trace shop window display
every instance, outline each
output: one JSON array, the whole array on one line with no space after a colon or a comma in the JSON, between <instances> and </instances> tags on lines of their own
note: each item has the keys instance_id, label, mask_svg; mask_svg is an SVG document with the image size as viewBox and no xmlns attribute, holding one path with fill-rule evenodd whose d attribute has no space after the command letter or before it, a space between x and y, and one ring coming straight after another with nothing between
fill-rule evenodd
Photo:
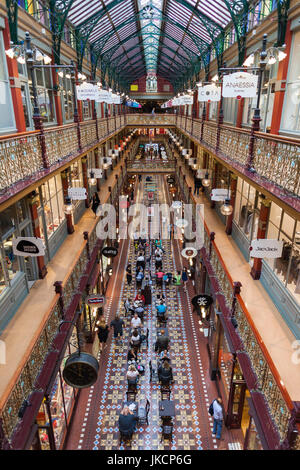
<instances>
[{"instance_id":1,"label":"shop window display","mask_svg":"<svg viewBox=\"0 0 300 470\"><path fill-rule=\"evenodd\" d=\"M17 225L17 215L15 210L15 206L12 206L2 212L0 220L0 235L1 233L0 248L1 261L0 268L0 292L2 292L6 287L10 285L11 280L20 269L18 257L13 254L12 243L13 239L16 235ZM22 206L21 201L18 205L19 211Z\"/></svg>"},{"instance_id":2,"label":"shop window display","mask_svg":"<svg viewBox=\"0 0 300 470\"><path fill-rule=\"evenodd\" d=\"M220 372L221 376L221 380L220 381L223 387L223 390L225 394L226 399L227 403L228 401L230 389L230 385L233 363L233 355L230 350L223 328L221 328L221 334L219 350L218 355L218 368Z\"/></svg>"},{"instance_id":3,"label":"shop window display","mask_svg":"<svg viewBox=\"0 0 300 470\"><path fill-rule=\"evenodd\" d=\"M5 58L4 46L2 32L0 29L0 132L5 133L15 131L16 128L15 123L13 108L12 100L9 81L7 66Z\"/></svg>"},{"instance_id":4,"label":"shop window display","mask_svg":"<svg viewBox=\"0 0 300 470\"><path fill-rule=\"evenodd\" d=\"M294 296L298 303L300 303L300 221L296 222L293 218L286 213L278 206L272 202L268 226L267 233L267 238L281 240L283 241L283 249L281 258L265 260L284 285Z\"/></svg>"},{"instance_id":5,"label":"shop window display","mask_svg":"<svg viewBox=\"0 0 300 470\"><path fill-rule=\"evenodd\" d=\"M48 238L56 231L65 218L64 215L64 209L63 192L61 179L60 175L58 175L49 179L49 180L41 186L41 192L42 204L44 215L45 221L45 225L44 227L43 218L40 213L40 226L41 236L44 240L46 230Z\"/></svg>"},{"instance_id":6,"label":"shop window display","mask_svg":"<svg viewBox=\"0 0 300 470\"><path fill-rule=\"evenodd\" d=\"M293 35L292 48L290 58L285 97L284 106L281 124L281 130L300 134L300 63L299 59L300 55L300 31L298 31Z\"/></svg>"},{"instance_id":7,"label":"shop window display","mask_svg":"<svg viewBox=\"0 0 300 470\"><path fill-rule=\"evenodd\" d=\"M61 98L62 105L63 109L63 114L64 122L68 122L72 121L74 116L73 99L72 84L71 79L65 76L59 78L61 87L62 87Z\"/></svg>"},{"instance_id":8,"label":"shop window display","mask_svg":"<svg viewBox=\"0 0 300 470\"><path fill-rule=\"evenodd\" d=\"M254 187L251 186L245 181L240 178L238 178L236 194L235 208L234 213L234 220L236 224L243 232L249 241L256 238L258 226L259 214L259 204L258 195Z\"/></svg>"},{"instance_id":9,"label":"shop window display","mask_svg":"<svg viewBox=\"0 0 300 470\"><path fill-rule=\"evenodd\" d=\"M47 68L36 68L34 72L36 74L37 92L37 96L40 113L43 118L45 123L54 123L55 120L53 88L51 74L51 70ZM34 106L32 86L30 86L30 96L32 104L32 108Z\"/></svg>"}]
</instances>

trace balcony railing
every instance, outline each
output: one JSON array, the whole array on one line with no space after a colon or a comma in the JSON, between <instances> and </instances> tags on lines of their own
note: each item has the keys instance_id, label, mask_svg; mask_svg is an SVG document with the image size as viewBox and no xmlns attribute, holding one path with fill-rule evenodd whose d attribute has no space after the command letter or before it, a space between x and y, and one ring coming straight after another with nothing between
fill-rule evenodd
<instances>
[{"instance_id":1,"label":"balcony railing","mask_svg":"<svg viewBox=\"0 0 300 470\"><path fill-rule=\"evenodd\" d=\"M65 280L63 281L60 294L56 294L40 328L33 339L27 353L22 359L21 363L18 368L20 372L11 388L2 399L0 403L0 420L2 420L2 427L7 440L11 441L12 435L19 421L18 413L23 403L24 399L28 399L33 392L41 387L37 383L38 377L46 363L47 357L51 351L57 349L53 346L53 342L59 333L58 326L62 320L70 320L74 315L73 300L84 288L81 280L85 278L85 283L89 276L89 265L94 253L100 249L95 247L99 240L96 234L97 223L94 227L83 242L78 254ZM125 181L127 173L126 168L122 168L117 181L112 188L113 197L112 201L114 204ZM53 371L48 369L49 380ZM72 328L69 324L68 329ZM64 307L62 311L62 304Z\"/></svg>"},{"instance_id":2,"label":"balcony railing","mask_svg":"<svg viewBox=\"0 0 300 470\"><path fill-rule=\"evenodd\" d=\"M157 114L153 116L152 114L127 114L127 125L134 126L151 126L155 127L166 126L174 126L176 123L176 116L171 114Z\"/></svg>"},{"instance_id":3,"label":"balcony railing","mask_svg":"<svg viewBox=\"0 0 300 470\"><path fill-rule=\"evenodd\" d=\"M127 163L127 171L152 172L173 172L175 168L175 160L163 161L156 162L154 161L146 161L142 160L144 161L135 161L131 162L131 161Z\"/></svg>"},{"instance_id":4,"label":"balcony railing","mask_svg":"<svg viewBox=\"0 0 300 470\"><path fill-rule=\"evenodd\" d=\"M299 407L298 403L293 403L282 381L278 371L260 335L253 322L240 294L234 294L234 283L212 236L204 220L204 240L205 258L211 270L210 278L215 280L218 284L217 295L223 294L225 302L225 307L222 312L228 325L230 325L233 312L233 300L236 299L234 314L238 324L238 329L232 333L235 344L238 344L237 353L245 353L250 360L250 366L257 379L250 393L257 392L263 395L268 410L275 427L278 434L278 446L285 445L284 441L290 439L289 432L293 422L294 431L292 448L300 450L300 428L293 419L296 414L295 407ZM196 203L187 184L183 174L180 170L177 174L178 185L186 203L192 203L194 217L196 213ZM266 419L265 415L261 418Z\"/></svg>"},{"instance_id":5,"label":"balcony railing","mask_svg":"<svg viewBox=\"0 0 300 470\"><path fill-rule=\"evenodd\" d=\"M53 168L62 165L67 161L91 147L110 135L122 129L125 125L125 115L104 119L100 119L50 128L44 129L44 134L38 131L35 131L7 136L0 137L0 199L3 201L43 175L49 172Z\"/></svg>"}]
</instances>

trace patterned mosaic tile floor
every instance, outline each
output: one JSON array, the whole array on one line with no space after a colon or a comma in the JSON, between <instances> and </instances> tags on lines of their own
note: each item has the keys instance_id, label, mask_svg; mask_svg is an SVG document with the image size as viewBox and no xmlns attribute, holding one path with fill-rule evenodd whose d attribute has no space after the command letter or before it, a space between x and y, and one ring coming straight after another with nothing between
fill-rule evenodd
<instances>
[{"instance_id":1,"label":"patterned mosaic tile floor","mask_svg":"<svg viewBox=\"0 0 300 470\"><path fill-rule=\"evenodd\" d=\"M207 353L204 338L197 325L198 317L192 313L190 300L193 295L193 286L190 281L187 291L172 285L163 288L167 303L168 321L167 325L170 339L170 356L174 380L172 387L171 399L175 401L176 416L173 420L174 429L172 442L161 438L161 420L159 416L158 403L160 399L160 383L150 383L150 373L148 365L150 360L155 368L157 361L153 346L155 342L157 325L155 304L156 294L162 289L153 285L152 290L152 304L147 306L144 317L144 327L149 329L149 345L143 344L139 356L146 370L144 375L140 377L136 401L144 405L148 397L150 402L149 425L138 426L131 443L131 450L190 450L227 449L227 443L237 441L233 434L224 429L224 441L218 442L212 437L212 419L208 413L209 404L216 394L215 388L209 378ZM106 318L110 322L117 310L126 323L123 332L122 345L116 344L114 339L110 336L105 350L99 358L100 364L100 371L98 380L94 386L81 392L76 414L66 448L71 449L115 450L124 448L124 444L119 445L118 417L126 398L127 384L126 376L127 368L127 355L130 336L130 318L126 318L123 303L126 298L134 299L137 292L134 275L131 286L126 283L125 268L128 262L135 266L136 253L132 242L125 240L121 246L120 253L114 267L115 276L111 279L107 295L109 300L106 309ZM163 272L173 272L182 268L179 241L167 241L162 242L165 252L163 256ZM153 176L156 187L154 202L168 202L169 196L162 176ZM137 202L147 203L144 178L138 187ZM151 273L155 272L154 260L152 260ZM150 256L148 247L146 256ZM146 265L146 273L150 269Z\"/></svg>"}]
</instances>

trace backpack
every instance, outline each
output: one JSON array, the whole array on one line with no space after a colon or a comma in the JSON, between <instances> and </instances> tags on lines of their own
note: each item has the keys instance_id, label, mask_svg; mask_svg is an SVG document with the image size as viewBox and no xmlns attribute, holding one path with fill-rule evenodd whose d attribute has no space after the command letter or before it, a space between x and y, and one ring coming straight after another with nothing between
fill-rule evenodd
<instances>
[{"instance_id":1,"label":"backpack","mask_svg":"<svg viewBox=\"0 0 300 470\"><path fill-rule=\"evenodd\" d=\"M214 413L214 409L213 406L215 400L212 400L214 401L210 404L209 409L209 413L212 417Z\"/></svg>"}]
</instances>

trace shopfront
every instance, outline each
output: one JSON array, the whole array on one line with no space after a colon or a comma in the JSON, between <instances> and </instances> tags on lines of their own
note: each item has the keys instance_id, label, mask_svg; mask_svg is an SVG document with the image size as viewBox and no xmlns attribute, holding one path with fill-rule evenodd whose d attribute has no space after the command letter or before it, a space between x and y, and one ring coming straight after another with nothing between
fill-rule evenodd
<instances>
[{"instance_id":1,"label":"shopfront","mask_svg":"<svg viewBox=\"0 0 300 470\"><path fill-rule=\"evenodd\" d=\"M73 411L79 390L67 385L62 376L65 363L70 354L77 350L77 337L76 328L74 328L59 369L49 394L46 394L36 418L37 428L36 434L29 450L58 450L62 449L69 429Z\"/></svg>"}]
</instances>

